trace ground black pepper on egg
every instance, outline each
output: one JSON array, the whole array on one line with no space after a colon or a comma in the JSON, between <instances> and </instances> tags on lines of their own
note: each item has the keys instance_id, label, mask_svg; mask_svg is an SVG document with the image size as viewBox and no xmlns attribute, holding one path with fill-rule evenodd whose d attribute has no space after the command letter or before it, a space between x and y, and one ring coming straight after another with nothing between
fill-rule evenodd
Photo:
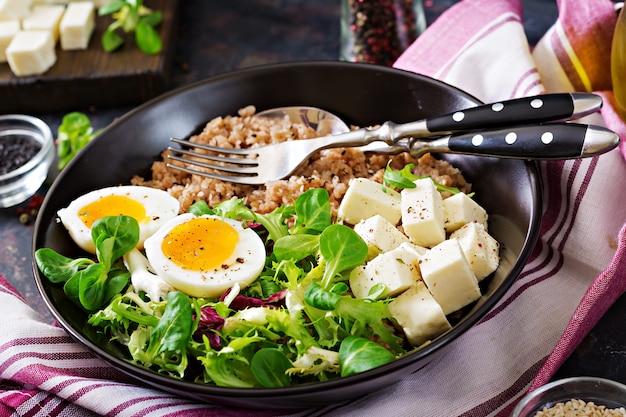
<instances>
[{"instance_id":1,"label":"ground black pepper on egg","mask_svg":"<svg viewBox=\"0 0 626 417\"><path fill-rule=\"evenodd\" d=\"M0 175L3 175L13 171L24 165L34 156L38 153L41 148L41 144L35 140L31 138L19 136L9 136L0 140Z\"/></svg>"}]
</instances>

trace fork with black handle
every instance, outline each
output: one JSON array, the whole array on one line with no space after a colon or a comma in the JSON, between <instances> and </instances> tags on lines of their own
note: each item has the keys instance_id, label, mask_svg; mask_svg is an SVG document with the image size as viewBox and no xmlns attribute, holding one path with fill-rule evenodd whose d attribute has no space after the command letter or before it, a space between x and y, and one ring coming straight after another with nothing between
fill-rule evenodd
<instances>
[{"instance_id":1,"label":"fork with black handle","mask_svg":"<svg viewBox=\"0 0 626 417\"><path fill-rule=\"evenodd\" d=\"M194 143L185 140L171 139L175 143L194 150L170 148L169 167L193 174L235 183L257 185L284 178L292 173L315 152L327 148L362 146L377 140L397 142L393 123L387 122L376 129L354 131L342 134L311 139L288 141L270 145L243 149L230 149ZM406 145L394 146L394 151L407 151L417 158L427 152L470 154L493 157L542 160L583 158L601 154L615 148L619 142L619 136L611 130L598 126L574 123L545 123L547 124L517 126L491 130L485 130L452 134L428 140L411 138Z\"/></svg>"}]
</instances>

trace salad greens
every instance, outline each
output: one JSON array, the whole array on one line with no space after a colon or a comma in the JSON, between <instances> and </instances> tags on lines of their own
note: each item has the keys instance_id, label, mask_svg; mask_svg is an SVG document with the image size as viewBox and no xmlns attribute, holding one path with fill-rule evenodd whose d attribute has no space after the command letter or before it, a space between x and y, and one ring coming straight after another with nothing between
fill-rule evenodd
<instances>
[{"instance_id":1,"label":"salad greens","mask_svg":"<svg viewBox=\"0 0 626 417\"><path fill-rule=\"evenodd\" d=\"M382 346L370 340L361 337L349 336L343 341L339 350L339 357L342 364L341 376L346 376L365 371L373 367L383 365L394 360L395 356Z\"/></svg>"},{"instance_id":2,"label":"salad greens","mask_svg":"<svg viewBox=\"0 0 626 417\"><path fill-rule=\"evenodd\" d=\"M333 224L324 229L319 238L319 250L322 257L326 262L324 273L322 280L322 287L327 290L333 282L333 279L342 271L353 268L365 261L368 251L368 247L361 237L352 229L347 226L339 224Z\"/></svg>"},{"instance_id":3,"label":"salad greens","mask_svg":"<svg viewBox=\"0 0 626 417\"><path fill-rule=\"evenodd\" d=\"M387 299L378 299L384 288L365 299L353 298L347 283L351 269L365 262L368 250L362 238L348 226L332 223L329 195L325 189L311 189L300 195L293 205L285 205L268 214L259 214L244 205L242 200L233 199L212 207L203 202L196 203L188 210L196 215L211 214L242 220L265 240L268 253L264 270L254 283L245 289L234 287L217 299L194 298L177 291L168 293L166 299L152 300L147 294L135 292L132 285L122 279L115 260L134 247L137 224L123 216L103 218L94 226L93 237L98 249L98 262L86 259L70 260L48 249L39 249L36 253L37 266L53 282L65 282L65 289L71 299L91 313L88 322L128 347L133 362L166 375L220 386L237 387L283 387L310 381L321 381L365 371L388 362L412 349L394 326Z\"/></svg>"},{"instance_id":4,"label":"salad greens","mask_svg":"<svg viewBox=\"0 0 626 417\"><path fill-rule=\"evenodd\" d=\"M35 253L35 261L41 271L51 282L56 283L64 282L64 291L69 298L88 311L98 310L127 287L130 275L119 261L121 257L135 247L139 239L139 225L134 218L127 216L108 216L97 220L92 227L92 238L96 246L96 254L98 262L85 258L81 258L74 260L67 258L48 248L38 249Z\"/></svg>"},{"instance_id":5,"label":"salad greens","mask_svg":"<svg viewBox=\"0 0 626 417\"><path fill-rule=\"evenodd\" d=\"M262 386L267 387L282 387L291 385L291 380L286 372L292 367L291 362L283 352L276 348L262 348L256 352L252 358L251 365L251 370L253 374Z\"/></svg>"},{"instance_id":6,"label":"salad greens","mask_svg":"<svg viewBox=\"0 0 626 417\"><path fill-rule=\"evenodd\" d=\"M188 296L180 292L174 291L167 294L166 306L162 316L154 326L144 328L141 337L136 336L134 340L139 341L135 346L135 359L149 367L154 364L169 372L174 372L182 378L187 366L186 348L195 324L193 317L191 304Z\"/></svg>"},{"instance_id":7,"label":"salad greens","mask_svg":"<svg viewBox=\"0 0 626 417\"><path fill-rule=\"evenodd\" d=\"M161 24L162 20L162 12L149 9L143 5L143 0L115 0L99 8L97 13L101 16L110 15L115 19L107 28L103 34L101 42L104 51L109 52L113 52L122 46L125 42L124 37L117 33L118 28L127 33L134 33L135 41L140 50L147 54L152 55L158 54L162 48L162 41L155 27Z\"/></svg>"},{"instance_id":8,"label":"salad greens","mask_svg":"<svg viewBox=\"0 0 626 417\"><path fill-rule=\"evenodd\" d=\"M85 114L80 112L71 112L64 116L61 124L58 129L57 141L58 169L61 170L73 159L75 155L100 133L101 129L94 131L92 127L91 122Z\"/></svg>"},{"instance_id":9,"label":"salad greens","mask_svg":"<svg viewBox=\"0 0 626 417\"><path fill-rule=\"evenodd\" d=\"M400 170L394 170L390 167L391 161L389 161L386 167L383 177L383 187L389 186L400 189L405 188L416 188L414 181L423 178L431 178L436 187L439 192L448 192L451 194L457 194L461 192L457 187L452 187L446 186L434 180L433 178L426 175L422 176L419 176L413 173L415 166L414 164L407 164Z\"/></svg>"}]
</instances>

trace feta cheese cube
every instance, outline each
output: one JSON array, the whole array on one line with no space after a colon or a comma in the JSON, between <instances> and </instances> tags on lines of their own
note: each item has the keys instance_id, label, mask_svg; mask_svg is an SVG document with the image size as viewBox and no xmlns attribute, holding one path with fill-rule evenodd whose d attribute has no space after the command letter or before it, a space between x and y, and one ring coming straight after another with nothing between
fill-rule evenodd
<instances>
[{"instance_id":1,"label":"feta cheese cube","mask_svg":"<svg viewBox=\"0 0 626 417\"><path fill-rule=\"evenodd\" d=\"M6 50L15 35L19 32L20 28L20 24L19 20L10 20L6 21L0 21L0 63L7 61Z\"/></svg>"},{"instance_id":2,"label":"feta cheese cube","mask_svg":"<svg viewBox=\"0 0 626 417\"><path fill-rule=\"evenodd\" d=\"M51 33L47 31L20 31L14 37L6 50L7 60L13 73L18 76L25 76L41 74L47 71L56 61L55 43Z\"/></svg>"},{"instance_id":3,"label":"feta cheese cube","mask_svg":"<svg viewBox=\"0 0 626 417\"><path fill-rule=\"evenodd\" d=\"M388 290L387 294L392 297L401 293L413 285L420 278L419 271L419 258L417 252L401 247L397 248L379 255L370 261L365 266L357 267L351 272L349 280L352 291L356 298L366 298L374 286L378 284L384 284Z\"/></svg>"},{"instance_id":4,"label":"feta cheese cube","mask_svg":"<svg viewBox=\"0 0 626 417\"><path fill-rule=\"evenodd\" d=\"M401 215L404 231L411 241L421 246L432 247L445 240L446 236L444 225L444 213L443 209L442 198L433 181L429 178L415 180L416 188L406 188L401 191Z\"/></svg>"},{"instance_id":5,"label":"feta cheese cube","mask_svg":"<svg viewBox=\"0 0 626 417\"><path fill-rule=\"evenodd\" d=\"M32 4L32 0L0 0L0 21L19 19L26 17L30 12L30 8Z\"/></svg>"},{"instance_id":6,"label":"feta cheese cube","mask_svg":"<svg viewBox=\"0 0 626 417\"><path fill-rule=\"evenodd\" d=\"M463 252L459 243L456 239L448 239L432 248L425 254L420 257L420 267L422 278L428 288L435 299L440 305L446 315L458 310L463 307L478 299L481 295L477 280Z\"/></svg>"},{"instance_id":7,"label":"feta cheese cube","mask_svg":"<svg viewBox=\"0 0 626 417\"><path fill-rule=\"evenodd\" d=\"M379 214L377 214L369 218L361 221L354 226L354 230L365 242L368 246L368 260L372 259L380 253L389 251L396 248L401 244L409 241L408 237L386 219Z\"/></svg>"},{"instance_id":8,"label":"feta cheese cube","mask_svg":"<svg viewBox=\"0 0 626 417\"><path fill-rule=\"evenodd\" d=\"M59 28L60 22L65 10L65 6L58 4L54 5L37 5L32 8L31 14L22 20L22 28L26 30L47 30L51 32L55 43L59 37Z\"/></svg>"},{"instance_id":9,"label":"feta cheese cube","mask_svg":"<svg viewBox=\"0 0 626 417\"><path fill-rule=\"evenodd\" d=\"M429 251L429 249L415 244L410 242L404 242L398 247L409 251L413 253L418 259L418 265L419 263L419 257L425 254Z\"/></svg>"},{"instance_id":10,"label":"feta cheese cube","mask_svg":"<svg viewBox=\"0 0 626 417\"><path fill-rule=\"evenodd\" d=\"M464 225L464 226L452 233L450 237L457 239L468 262L478 280L482 280L496 270L499 264L499 243L490 235L481 223L472 222Z\"/></svg>"},{"instance_id":11,"label":"feta cheese cube","mask_svg":"<svg viewBox=\"0 0 626 417\"><path fill-rule=\"evenodd\" d=\"M85 1L83 0L33 0L33 4L67 4L78 1ZM101 7L110 3L115 0L93 0L94 4L97 8Z\"/></svg>"},{"instance_id":12,"label":"feta cheese cube","mask_svg":"<svg viewBox=\"0 0 626 417\"><path fill-rule=\"evenodd\" d=\"M486 227L487 225L487 214L485 209L464 193L458 193L443 200L444 216L444 224L446 232L450 233L458 229L467 223L473 222L477 222Z\"/></svg>"},{"instance_id":13,"label":"feta cheese cube","mask_svg":"<svg viewBox=\"0 0 626 417\"><path fill-rule=\"evenodd\" d=\"M451 329L451 325L445 315L441 307L436 301L423 282L419 281L415 284L389 303L388 307L391 314L402 328L407 339L412 346L419 346Z\"/></svg>"},{"instance_id":14,"label":"feta cheese cube","mask_svg":"<svg viewBox=\"0 0 626 417\"><path fill-rule=\"evenodd\" d=\"M95 27L95 4L91 1L73 2L68 4L60 24L60 34L61 48L64 50L86 49Z\"/></svg>"},{"instance_id":15,"label":"feta cheese cube","mask_svg":"<svg viewBox=\"0 0 626 417\"><path fill-rule=\"evenodd\" d=\"M355 178L350 180L348 189L338 209L338 219L347 223L354 225L363 220L378 214L387 219L391 224L396 225L399 223L401 217L400 206L400 193L387 187L384 191L382 184L372 180L364 178Z\"/></svg>"}]
</instances>

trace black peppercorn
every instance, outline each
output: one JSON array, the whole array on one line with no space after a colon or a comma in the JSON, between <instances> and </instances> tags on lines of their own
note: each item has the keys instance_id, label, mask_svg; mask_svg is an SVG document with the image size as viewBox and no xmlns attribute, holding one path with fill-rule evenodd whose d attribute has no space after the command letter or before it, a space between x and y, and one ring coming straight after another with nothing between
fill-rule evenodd
<instances>
[{"instance_id":1,"label":"black peppercorn","mask_svg":"<svg viewBox=\"0 0 626 417\"><path fill-rule=\"evenodd\" d=\"M0 175L4 175L17 169L25 164L37 154L41 148L41 144L32 138L14 135L13 135L3 137L0 141Z\"/></svg>"}]
</instances>

